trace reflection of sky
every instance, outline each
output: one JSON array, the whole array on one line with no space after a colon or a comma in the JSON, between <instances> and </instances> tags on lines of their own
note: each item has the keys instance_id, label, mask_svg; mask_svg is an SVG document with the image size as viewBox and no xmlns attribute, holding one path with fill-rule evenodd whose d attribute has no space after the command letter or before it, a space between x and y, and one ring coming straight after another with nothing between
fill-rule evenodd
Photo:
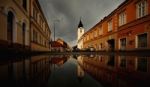
<instances>
[{"instance_id":1,"label":"reflection of sky","mask_svg":"<svg viewBox=\"0 0 150 87\"><path fill-rule=\"evenodd\" d=\"M55 69L53 65L51 76L50 74L50 78L48 82L50 83L48 83L49 85L47 86L54 87L103 87L99 84L101 83L99 83L90 76L87 74L86 73L82 81L81 82L78 80L77 73L77 65L78 65L76 60L72 58L70 58L63 66L59 67L55 66Z\"/></svg>"}]
</instances>

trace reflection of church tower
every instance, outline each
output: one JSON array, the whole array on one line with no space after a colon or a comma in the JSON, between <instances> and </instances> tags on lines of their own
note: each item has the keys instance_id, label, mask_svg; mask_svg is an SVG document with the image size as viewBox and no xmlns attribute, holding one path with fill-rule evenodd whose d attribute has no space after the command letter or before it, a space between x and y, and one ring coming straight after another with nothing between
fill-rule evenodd
<instances>
[{"instance_id":1,"label":"reflection of church tower","mask_svg":"<svg viewBox=\"0 0 150 87\"><path fill-rule=\"evenodd\" d=\"M82 45L80 41L79 41L84 33L84 30L83 25L81 20L81 18L78 26L77 35L77 48L81 49L82 48L81 45Z\"/></svg>"},{"instance_id":2,"label":"reflection of church tower","mask_svg":"<svg viewBox=\"0 0 150 87\"><path fill-rule=\"evenodd\" d=\"M77 70L77 75L79 82L83 82L82 81L84 77L84 71L78 63Z\"/></svg>"}]
</instances>

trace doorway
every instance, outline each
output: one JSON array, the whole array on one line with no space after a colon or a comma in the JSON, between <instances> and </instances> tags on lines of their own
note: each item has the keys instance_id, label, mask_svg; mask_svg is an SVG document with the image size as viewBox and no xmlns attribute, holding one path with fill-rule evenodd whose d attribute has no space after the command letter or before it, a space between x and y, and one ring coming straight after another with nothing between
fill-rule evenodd
<instances>
[{"instance_id":1,"label":"doorway","mask_svg":"<svg viewBox=\"0 0 150 87\"><path fill-rule=\"evenodd\" d=\"M107 41L108 43L108 50L110 51L114 51L115 49L115 40L113 39L111 39Z\"/></svg>"}]
</instances>

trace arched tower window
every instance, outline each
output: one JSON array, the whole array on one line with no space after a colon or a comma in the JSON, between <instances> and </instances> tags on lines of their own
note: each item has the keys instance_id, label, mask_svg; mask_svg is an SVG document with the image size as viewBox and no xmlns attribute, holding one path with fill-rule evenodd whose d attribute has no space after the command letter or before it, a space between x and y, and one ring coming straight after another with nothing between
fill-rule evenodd
<instances>
[{"instance_id":1,"label":"arched tower window","mask_svg":"<svg viewBox=\"0 0 150 87\"><path fill-rule=\"evenodd\" d=\"M23 4L22 4L24 9L27 10L27 0L23 0Z\"/></svg>"},{"instance_id":2,"label":"arched tower window","mask_svg":"<svg viewBox=\"0 0 150 87\"><path fill-rule=\"evenodd\" d=\"M7 17L7 38L8 42L11 42L12 44L13 40L13 29L14 25L13 27L14 21L14 16L12 12L10 11L9 10Z\"/></svg>"},{"instance_id":3,"label":"arched tower window","mask_svg":"<svg viewBox=\"0 0 150 87\"><path fill-rule=\"evenodd\" d=\"M23 45L25 45L25 38L26 40L25 36L26 37L25 33L26 35L25 30L26 32L26 25L27 24L23 23L22 28L22 35Z\"/></svg>"}]
</instances>

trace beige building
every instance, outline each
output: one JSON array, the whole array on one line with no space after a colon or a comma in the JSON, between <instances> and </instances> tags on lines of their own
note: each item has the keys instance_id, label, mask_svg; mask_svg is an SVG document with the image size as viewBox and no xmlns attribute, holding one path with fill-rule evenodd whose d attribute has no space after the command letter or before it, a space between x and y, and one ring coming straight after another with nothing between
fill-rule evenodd
<instances>
[{"instance_id":1,"label":"beige building","mask_svg":"<svg viewBox=\"0 0 150 87\"><path fill-rule=\"evenodd\" d=\"M8 50L12 50L10 51L13 52L13 50L22 51L26 51L25 49L33 51L49 51L50 49L49 43L50 39L51 32L45 17L43 13L39 3L38 0L0 0L0 29L0 47L1 51L5 51L8 52Z\"/></svg>"},{"instance_id":2,"label":"beige building","mask_svg":"<svg viewBox=\"0 0 150 87\"><path fill-rule=\"evenodd\" d=\"M29 6L29 0L0 0L0 48L5 50L6 48L9 49L13 49L11 48L19 50L25 49L29 49L30 42L29 37L29 31L30 33L29 28L30 30L29 26L30 22L29 24L29 11L30 13Z\"/></svg>"},{"instance_id":3,"label":"beige building","mask_svg":"<svg viewBox=\"0 0 150 87\"><path fill-rule=\"evenodd\" d=\"M43 13L39 3L38 0L29 0L31 1L30 5L31 3L31 24L30 22L31 26L31 34L30 32L31 36L31 50L34 51L50 51L50 47L49 45L51 32L45 17Z\"/></svg>"}]
</instances>

